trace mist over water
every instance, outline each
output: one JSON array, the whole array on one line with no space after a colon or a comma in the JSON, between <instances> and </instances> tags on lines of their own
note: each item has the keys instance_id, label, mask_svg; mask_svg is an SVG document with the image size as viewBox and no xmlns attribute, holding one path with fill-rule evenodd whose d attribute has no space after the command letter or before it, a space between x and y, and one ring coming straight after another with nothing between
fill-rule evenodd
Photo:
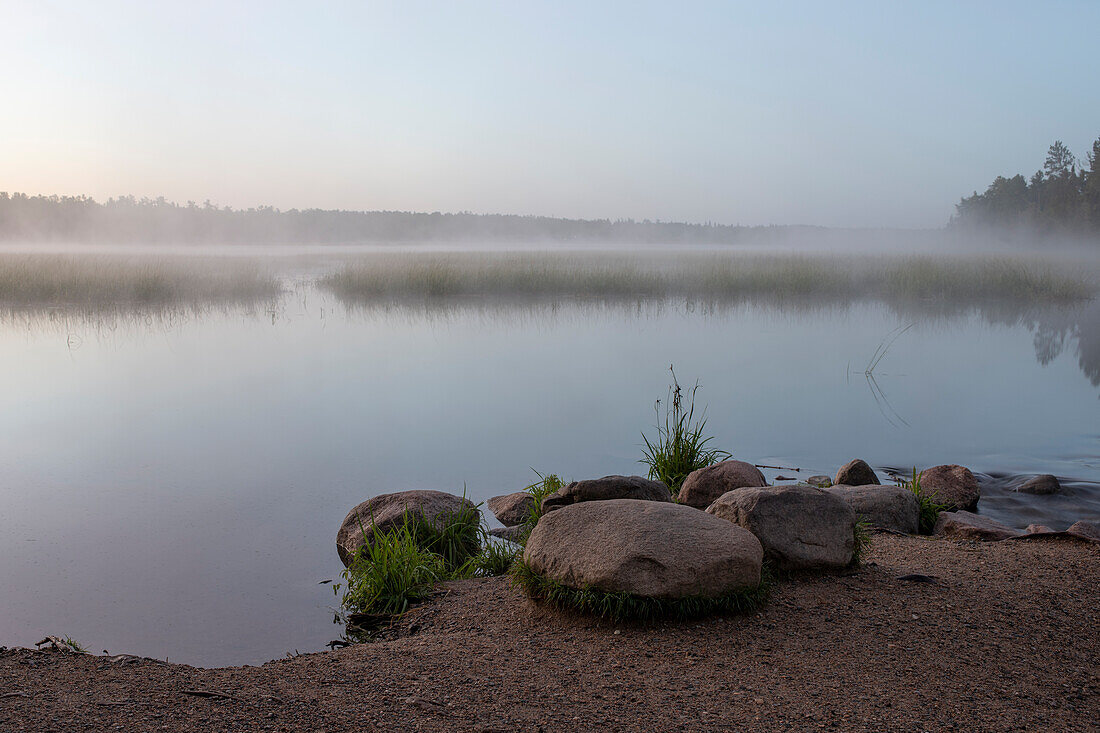
<instances>
[{"instance_id":1,"label":"mist over water","mask_svg":"<svg viewBox=\"0 0 1100 733\"><path fill-rule=\"evenodd\" d=\"M638 251L492 247L470 252L447 244L429 250L395 246L248 250L212 247L142 250L110 246L0 253L0 274L19 275L0 303L0 477L0 499L8 525L0 540L0 584L33 590L0 598L0 640L26 645L59 628L95 648L206 665L256 663L294 651L318 650L341 631L331 623L335 597L323 581L338 576L335 531L349 507L377 493L414 488L466 491L476 501L521 488L533 480L532 468L573 478L641 472L641 431L650 430L673 363L682 382L699 381L716 445L768 468L768 478L829 473L858 455L886 474L948 462L971 466L984 486L979 512L1020 528L1035 521L1061 529L1077 519L1100 519L1100 306L1082 292L1096 287L1095 262L1078 256L902 257L689 248ZM1013 489L1036 473L1054 473L1065 486L1060 496L1029 496ZM868 363L886 341L890 348L869 375Z\"/></svg>"}]
</instances>

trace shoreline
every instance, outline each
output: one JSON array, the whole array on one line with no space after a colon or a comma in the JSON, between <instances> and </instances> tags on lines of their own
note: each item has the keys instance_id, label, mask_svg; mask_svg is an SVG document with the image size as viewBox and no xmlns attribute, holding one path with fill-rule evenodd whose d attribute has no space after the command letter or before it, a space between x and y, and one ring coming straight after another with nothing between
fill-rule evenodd
<instances>
[{"instance_id":1,"label":"shoreline","mask_svg":"<svg viewBox=\"0 0 1100 733\"><path fill-rule=\"evenodd\" d=\"M554 611L531 603L504 578L457 581L403 619L384 640L245 667L203 669L130 657L103 657L21 649L0 650L0 729L121 729L378 730L642 730L964 729L968 730L1085 729L1100 716L1100 637L1096 633L1096 598L1100 596L1100 545L1071 539L976 543L875 533L864 566L851 572L780 580L758 614L650 624L614 624ZM912 574L934 577L934 583L900 580Z\"/></svg>"}]
</instances>

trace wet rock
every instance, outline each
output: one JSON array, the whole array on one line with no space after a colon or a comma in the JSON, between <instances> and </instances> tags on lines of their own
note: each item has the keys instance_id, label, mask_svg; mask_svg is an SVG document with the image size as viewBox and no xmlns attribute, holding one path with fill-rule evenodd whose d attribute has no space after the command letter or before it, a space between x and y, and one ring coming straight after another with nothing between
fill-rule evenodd
<instances>
[{"instance_id":1,"label":"wet rock","mask_svg":"<svg viewBox=\"0 0 1100 733\"><path fill-rule=\"evenodd\" d=\"M1026 534L1047 533L1052 533L1056 531L1046 525L1036 524L1029 524L1024 531Z\"/></svg>"},{"instance_id":2,"label":"wet rock","mask_svg":"<svg viewBox=\"0 0 1100 733\"><path fill-rule=\"evenodd\" d=\"M919 525L920 507L915 495L906 488L897 486L868 485L864 486L834 486L826 490L844 500L857 516L867 521L873 526L908 534L917 534Z\"/></svg>"},{"instance_id":3,"label":"wet rock","mask_svg":"<svg viewBox=\"0 0 1100 733\"><path fill-rule=\"evenodd\" d=\"M951 512L959 510L972 511L976 508L980 495L980 490L974 476L970 470L960 465L951 464L935 466L922 471L919 477L923 493L927 495L934 494L936 502L946 505L945 511Z\"/></svg>"},{"instance_id":4,"label":"wet rock","mask_svg":"<svg viewBox=\"0 0 1100 733\"><path fill-rule=\"evenodd\" d=\"M336 541L338 553L345 566L349 565L355 554L377 532L383 533L401 525L405 520L405 513L421 515L439 526L446 517L461 511L464 507L472 509L480 521L480 512L473 503L467 499L444 492L429 490L412 490L379 495L360 503L347 514L338 532Z\"/></svg>"},{"instance_id":5,"label":"wet rock","mask_svg":"<svg viewBox=\"0 0 1100 733\"><path fill-rule=\"evenodd\" d=\"M624 592L647 597L717 596L732 589L759 584L763 551L760 543L750 532L692 508L667 502L612 499L570 504L543 516L530 535L524 554L525 563L538 574L573 588L592 587L605 592Z\"/></svg>"},{"instance_id":6,"label":"wet rock","mask_svg":"<svg viewBox=\"0 0 1100 733\"><path fill-rule=\"evenodd\" d=\"M1035 476L1018 487L1016 491L1029 494L1046 495L1060 492L1061 488L1059 481L1054 475L1045 474Z\"/></svg>"},{"instance_id":7,"label":"wet rock","mask_svg":"<svg viewBox=\"0 0 1100 733\"><path fill-rule=\"evenodd\" d=\"M845 567L851 562L854 545L855 513L842 498L826 491L806 485L740 488L726 493L707 508L705 512L730 521L751 531L761 542L765 553L780 570L825 569Z\"/></svg>"},{"instance_id":8,"label":"wet rock","mask_svg":"<svg viewBox=\"0 0 1100 733\"><path fill-rule=\"evenodd\" d=\"M866 462L860 459L854 459L838 470L832 484L839 485L861 486L865 485L878 485L880 482L873 470Z\"/></svg>"},{"instance_id":9,"label":"wet rock","mask_svg":"<svg viewBox=\"0 0 1100 733\"><path fill-rule=\"evenodd\" d=\"M990 541L1000 540L1025 534L1021 530L1015 529L987 517L977 515L968 511L961 510L954 512L941 512L933 531L933 535L954 539Z\"/></svg>"},{"instance_id":10,"label":"wet rock","mask_svg":"<svg viewBox=\"0 0 1100 733\"><path fill-rule=\"evenodd\" d=\"M805 483L818 488L827 488L833 486L833 481L829 476L823 475L815 475L807 478Z\"/></svg>"},{"instance_id":11,"label":"wet rock","mask_svg":"<svg viewBox=\"0 0 1100 733\"><path fill-rule=\"evenodd\" d=\"M543 512L549 512L560 507L583 502L628 499L672 503L672 498L669 490L662 482L650 480L639 476L610 475L601 478L573 482L544 498L542 504Z\"/></svg>"},{"instance_id":12,"label":"wet rock","mask_svg":"<svg viewBox=\"0 0 1100 733\"><path fill-rule=\"evenodd\" d=\"M1080 537L1100 541L1100 525L1094 523L1083 521L1078 521L1068 527L1066 532Z\"/></svg>"},{"instance_id":13,"label":"wet rock","mask_svg":"<svg viewBox=\"0 0 1100 733\"><path fill-rule=\"evenodd\" d=\"M534 507L535 501L533 496L527 492L515 492L505 495L492 497L487 501L487 505L497 519L506 527L511 527L519 525L526 521Z\"/></svg>"},{"instance_id":14,"label":"wet rock","mask_svg":"<svg viewBox=\"0 0 1100 733\"><path fill-rule=\"evenodd\" d=\"M685 478L677 498L678 502L699 509L705 509L718 498L729 491L746 487L760 487L768 485L761 472L752 464L736 460L727 460L692 472Z\"/></svg>"},{"instance_id":15,"label":"wet rock","mask_svg":"<svg viewBox=\"0 0 1100 733\"><path fill-rule=\"evenodd\" d=\"M517 544L521 544L526 527L522 525L499 528L494 528L489 531L490 535Z\"/></svg>"}]
</instances>

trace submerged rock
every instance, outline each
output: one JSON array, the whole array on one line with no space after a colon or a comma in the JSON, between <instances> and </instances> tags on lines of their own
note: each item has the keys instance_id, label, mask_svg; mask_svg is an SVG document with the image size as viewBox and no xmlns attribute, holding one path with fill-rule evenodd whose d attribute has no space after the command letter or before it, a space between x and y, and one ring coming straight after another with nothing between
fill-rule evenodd
<instances>
[{"instance_id":1,"label":"submerged rock","mask_svg":"<svg viewBox=\"0 0 1100 733\"><path fill-rule=\"evenodd\" d=\"M1045 495L1057 493L1061 491L1060 481L1053 475L1049 474L1045 474L1035 476L1018 487L1016 491L1030 494Z\"/></svg>"},{"instance_id":2,"label":"submerged rock","mask_svg":"<svg viewBox=\"0 0 1100 733\"><path fill-rule=\"evenodd\" d=\"M521 491L488 499L487 505L497 519L506 527L511 527L519 525L526 521L535 505L534 497L530 493Z\"/></svg>"},{"instance_id":3,"label":"submerged rock","mask_svg":"<svg viewBox=\"0 0 1100 733\"><path fill-rule=\"evenodd\" d=\"M623 499L611 499L570 504L543 516L529 537L524 554L525 563L536 573L572 588L591 587L604 592L625 592L644 597L673 598L692 596L714 597L737 588L759 585L763 552L760 542L749 532L726 521L685 506L664 502Z\"/></svg>"},{"instance_id":4,"label":"submerged rock","mask_svg":"<svg viewBox=\"0 0 1100 733\"><path fill-rule=\"evenodd\" d=\"M543 511L548 512L569 505L583 502L628 499L672 503L670 491L664 483L637 476L610 475L601 478L573 482L544 498L542 504Z\"/></svg>"},{"instance_id":5,"label":"submerged rock","mask_svg":"<svg viewBox=\"0 0 1100 733\"><path fill-rule=\"evenodd\" d=\"M336 541L338 553L345 566L349 565L360 548L369 542L375 532L382 533L399 526L405 521L405 514L419 514L438 526L442 524L446 517L460 512L465 508L473 510L476 518L480 522L480 512L470 500L444 492L431 490L412 490L379 495L360 503L347 514L338 532Z\"/></svg>"},{"instance_id":6,"label":"submerged rock","mask_svg":"<svg viewBox=\"0 0 1100 733\"><path fill-rule=\"evenodd\" d=\"M963 510L953 512L941 512L933 531L933 535L956 539L991 541L1000 540L1023 535L1022 531L1008 526L987 517L982 516Z\"/></svg>"},{"instance_id":7,"label":"submerged rock","mask_svg":"<svg viewBox=\"0 0 1100 733\"><path fill-rule=\"evenodd\" d=\"M921 472L920 481L922 492L927 495L933 495L938 503L947 505L944 510L950 512L958 510L973 511L976 507L981 493L975 477L969 469L959 465L949 464L931 467Z\"/></svg>"},{"instance_id":8,"label":"submerged rock","mask_svg":"<svg viewBox=\"0 0 1100 733\"><path fill-rule=\"evenodd\" d=\"M868 485L864 486L835 486L825 490L844 500L857 516L869 522L872 526L908 534L917 534L919 525L920 507L915 495L906 488L897 486Z\"/></svg>"},{"instance_id":9,"label":"submerged rock","mask_svg":"<svg viewBox=\"0 0 1100 733\"><path fill-rule=\"evenodd\" d=\"M765 477L753 464L737 460L727 460L692 472L685 478L677 498L679 503L700 509L704 509L728 491L746 487L761 487L767 485Z\"/></svg>"},{"instance_id":10,"label":"submerged rock","mask_svg":"<svg viewBox=\"0 0 1100 733\"><path fill-rule=\"evenodd\" d=\"M880 482L872 468L862 459L854 459L839 469L833 481L834 485L848 485L852 486L879 485Z\"/></svg>"},{"instance_id":11,"label":"submerged rock","mask_svg":"<svg viewBox=\"0 0 1100 733\"><path fill-rule=\"evenodd\" d=\"M706 512L734 523L751 531L761 542L765 553L780 570L825 569L845 567L851 562L854 548L855 513L842 498L826 491L805 485L737 489L727 493L707 508Z\"/></svg>"}]
</instances>

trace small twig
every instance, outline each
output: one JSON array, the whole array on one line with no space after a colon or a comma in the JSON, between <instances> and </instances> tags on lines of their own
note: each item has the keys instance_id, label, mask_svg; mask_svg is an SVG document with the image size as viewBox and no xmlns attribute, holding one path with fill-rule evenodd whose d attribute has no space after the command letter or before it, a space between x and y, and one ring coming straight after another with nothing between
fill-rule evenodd
<instances>
[{"instance_id":1,"label":"small twig","mask_svg":"<svg viewBox=\"0 0 1100 733\"><path fill-rule=\"evenodd\" d=\"M17 692L12 692L0 694L0 698L13 698L15 697L28 698L28 699L32 696L26 692L22 691L15 691Z\"/></svg>"},{"instance_id":2,"label":"small twig","mask_svg":"<svg viewBox=\"0 0 1100 733\"><path fill-rule=\"evenodd\" d=\"M781 466L777 466L762 464L754 464L755 467L760 468L764 468L780 470L789 470L799 472L802 470L799 468Z\"/></svg>"},{"instance_id":3,"label":"small twig","mask_svg":"<svg viewBox=\"0 0 1100 733\"><path fill-rule=\"evenodd\" d=\"M190 696L208 698L228 699L236 701L242 701L240 698L227 693L212 690L196 689L186 689L180 691L181 694Z\"/></svg>"}]
</instances>

